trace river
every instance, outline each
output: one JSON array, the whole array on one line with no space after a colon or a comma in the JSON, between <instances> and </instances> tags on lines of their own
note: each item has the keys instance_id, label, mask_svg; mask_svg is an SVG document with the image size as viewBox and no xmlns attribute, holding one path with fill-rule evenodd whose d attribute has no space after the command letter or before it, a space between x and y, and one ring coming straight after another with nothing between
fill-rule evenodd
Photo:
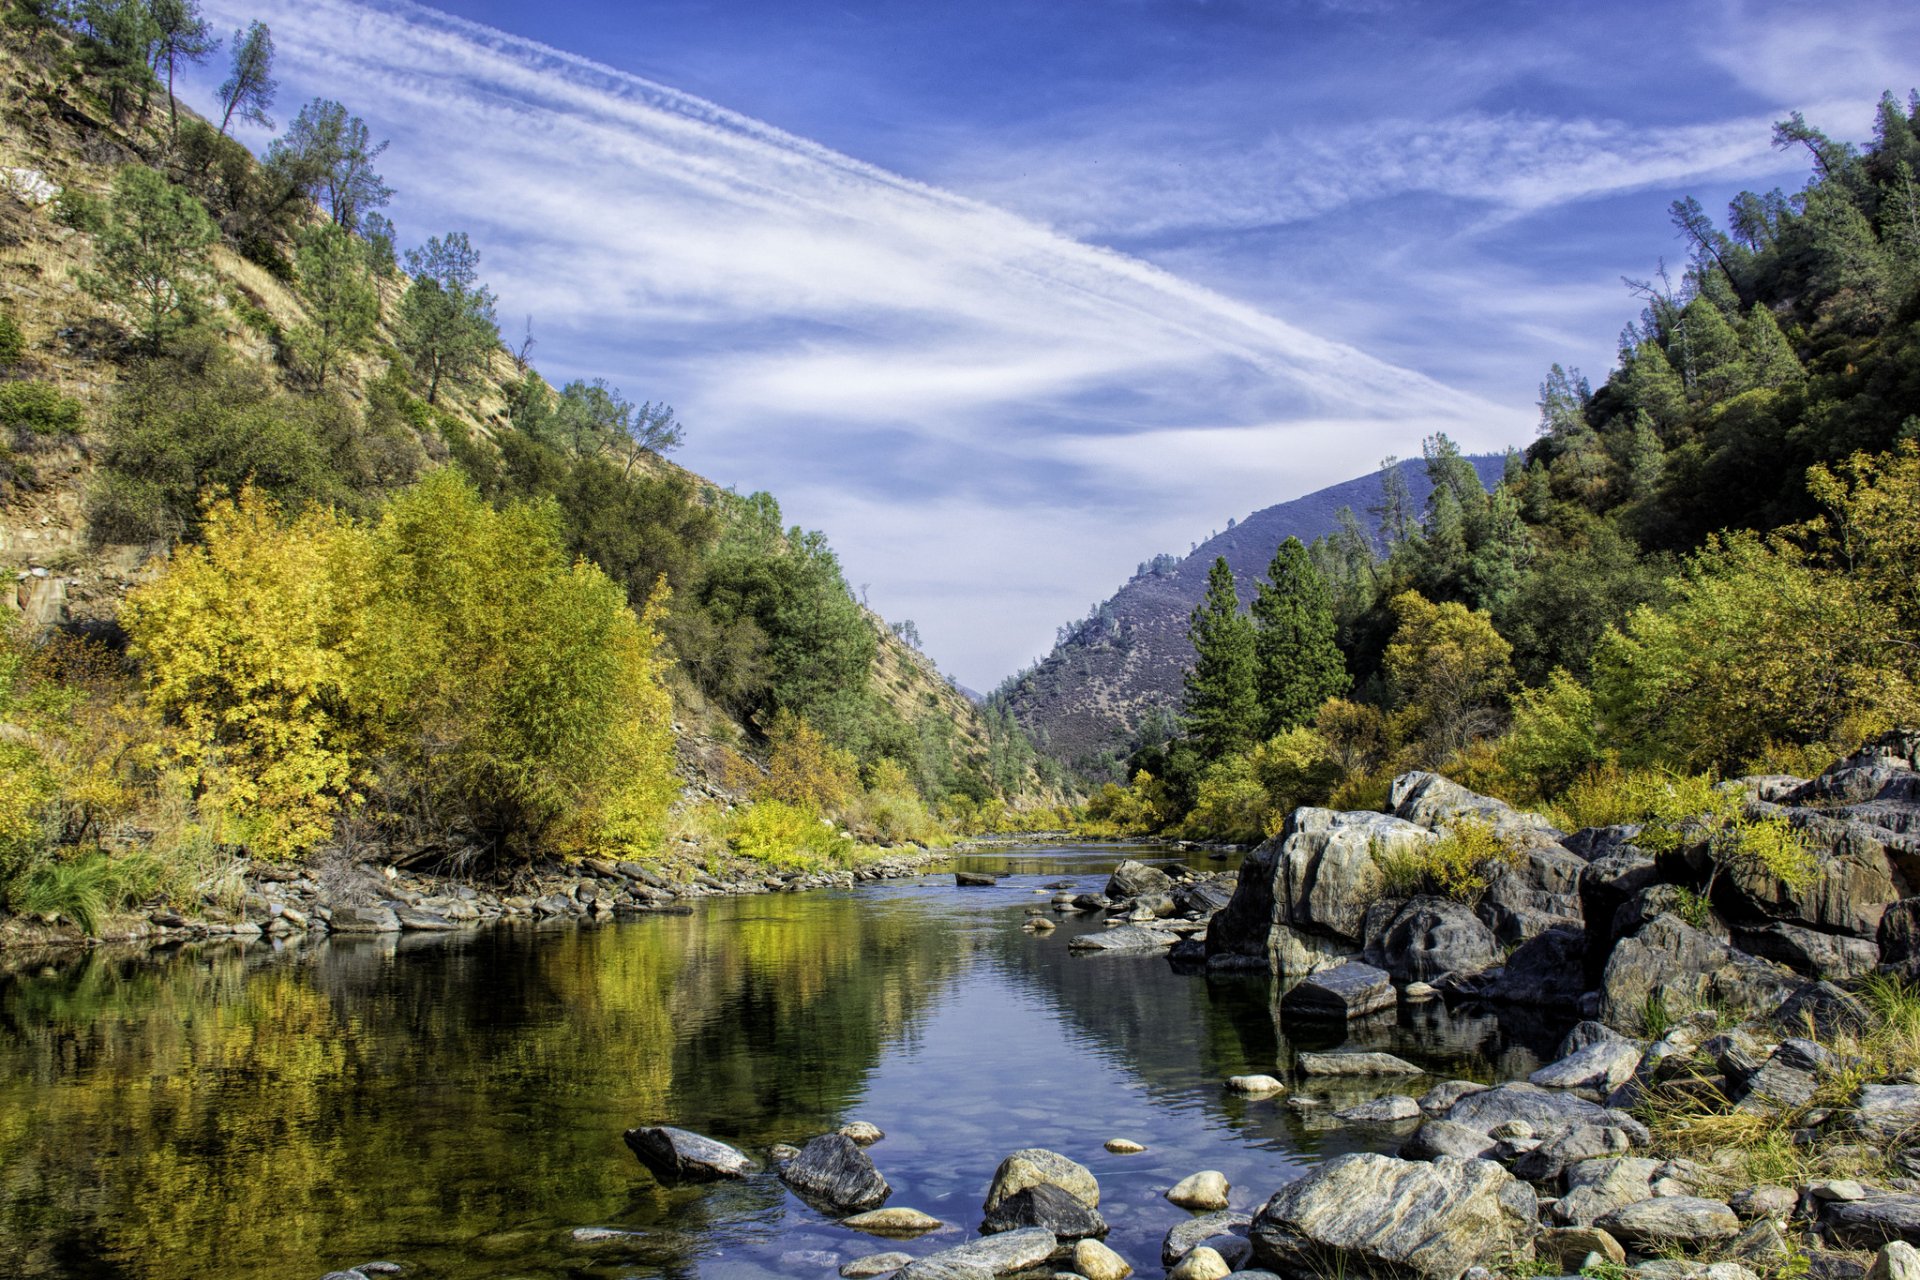
<instances>
[{"instance_id":1,"label":"river","mask_svg":"<svg viewBox=\"0 0 1920 1280\"><path fill-rule=\"evenodd\" d=\"M1122 855L1220 869L1196 853L1054 845L960 856L955 865L1009 873L995 888L956 888L949 874L802 894L702 900L693 914L275 948L262 942L191 945L167 956L91 954L0 977L0 1274L21 1277L253 1277L304 1280L374 1259L393 1259L419 1280L833 1276L840 1261L900 1247L917 1256L973 1237L994 1165L1020 1146L1044 1146L1082 1161L1100 1180L1111 1245L1143 1272L1157 1272L1160 1236L1186 1213L1162 1199L1172 1182L1203 1168L1227 1174L1236 1207L1254 1208L1297 1170L1345 1150L1394 1148L1398 1135L1328 1123L1327 1111L1227 1094L1224 1077L1257 1071L1287 1076L1293 1052L1341 1045L1344 1031L1280 1031L1270 982L1177 974L1163 957L1070 956L1067 941L1100 921L1071 915L1050 935L1019 929L1041 886L1064 878L1095 891ZM770 1172L737 1183L665 1188L623 1146L625 1127L667 1122L723 1138L759 1158L771 1142L799 1142L856 1118L887 1131L870 1153L895 1190L888 1204L925 1209L953 1227L904 1245L845 1229L791 1196ZM1511 1078L1539 1062L1559 1027L1518 1027L1422 1005L1366 1027L1346 1047L1388 1049L1449 1075ZM618 1227L645 1234L593 1245L574 1238L576 1227ZM1141 1155L1107 1154L1113 1136L1146 1144Z\"/></svg>"}]
</instances>

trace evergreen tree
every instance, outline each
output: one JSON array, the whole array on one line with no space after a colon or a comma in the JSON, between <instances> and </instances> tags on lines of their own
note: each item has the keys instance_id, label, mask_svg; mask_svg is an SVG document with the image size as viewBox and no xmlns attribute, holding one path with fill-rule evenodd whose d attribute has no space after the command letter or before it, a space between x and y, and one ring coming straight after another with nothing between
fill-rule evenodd
<instances>
[{"instance_id":1,"label":"evergreen tree","mask_svg":"<svg viewBox=\"0 0 1920 1280\"><path fill-rule=\"evenodd\" d=\"M372 281L363 244L337 225L320 223L303 232L295 260L301 289L310 304L311 321L295 330L294 345L319 386L324 389L329 372L338 368L342 356L362 348L373 335L379 314L378 295Z\"/></svg>"},{"instance_id":2,"label":"evergreen tree","mask_svg":"<svg viewBox=\"0 0 1920 1280\"><path fill-rule=\"evenodd\" d=\"M275 141L269 160L309 196L323 203L335 223L347 231L356 231L366 215L386 205L394 194L371 165L386 150L387 142L372 143L368 126L360 118L350 116L342 103L317 98L302 108L284 138Z\"/></svg>"},{"instance_id":3,"label":"evergreen tree","mask_svg":"<svg viewBox=\"0 0 1920 1280\"><path fill-rule=\"evenodd\" d=\"M1647 338L1622 354L1620 369L1610 381L1612 388L1621 393L1631 408L1645 413L1663 438L1671 438L1684 420L1686 412L1686 389L1666 353L1657 342Z\"/></svg>"},{"instance_id":4,"label":"evergreen tree","mask_svg":"<svg viewBox=\"0 0 1920 1280\"><path fill-rule=\"evenodd\" d=\"M1694 398L1711 403L1729 398L1751 385L1739 337L1718 306L1704 298L1694 298L1681 313L1681 325L1685 338L1687 384Z\"/></svg>"},{"instance_id":5,"label":"evergreen tree","mask_svg":"<svg viewBox=\"0 0 1920 1280\"><path fill-rule=\"evenodd\" d=\"M1309 722L1323 702L1344 693L1351 682L1337 644L1332 595L1324 578L1315 568L1303 543L1291 536L1278 548L1250 609L1255 626L1256 684L1264 737L1271 737Z\"/></svg>"},{"instance_id":6,"label":"evergreen tree","mask_svg":"<svg viewBox=\"0 0 1920 1280\"><path fill-rule=\"evenodd\" d=\"M217 92L224 111L218 133L225 135L236 113L242 120L272 128L274 123L267 114L278 87L271 74L274 51L270 27L256 20L243 32L236 31L233 42L231 72Z\"/></svg>"},{"instance_id":7,"label":"evergreen tree","mask_svg":"<svg viewBox=\"0 0 1920 1280\"><path fill-rule=\"evenodd\" d=\"M1771 310L1762 304L1756 303L1741 326L1740 333L1748 374L1754 386L1768 388L1784 386L1803 379L1805 371L1781 331Z\"/></svg>"},{"instance_id":8,"label":"evergreen tree","mask_svg":"<svg viewBox=\"0 0 1920 1280\"><path fill-rule=\"evenodd\" d=\"M148 6L156 40L154 55L156 69L164 69L168 100L170 137L178 137L177 104L174 91L175 75L181 63L197 64L206 61L218 48L221 42L212 32L212 27L201 14L199 0L152 0Z\"/></svg>"},{"instance_id":9,"label":"evergreen tree","mask_svg":"<svg viewBox=\"0 0 1920 1280\"><path fill-rule=\"evenodd\" d=\"M1217 557L1209 571L1207 594L1190 616L1188 633L1196 658L1185 678L1187 732L1204 764L1253 747L1259 725L1254 627L1239 611L1234 576L1224 557Z\"/></svg>"},{"instance_id":10,"label":"evergreen tree","mask_svg":"<svg viewBox=\"0 0 1920 1280\"><path fill-rule=\"evenodd\" d=\"M478 372L499 340L493 293L477 281L478 254L463 231L431 238L422 249L408 252L407 261L415 279L402 300L400 316L400 345L427 384L427 402L433 405L443 383L462 383Z\"/></svg>"},{"instance_id":11,"label":"evergreen tree","mask_svg":"<svg viewBox=\"0 0 1920 1280\"><path fill-rule=\"evenodd\" d=\"M117 171L105 226L96 239L96 259L101 271L85 281L91 293L127 307L141 317L141 335L150 350L158 351L167 332L185 316L191 316L199 304L199 275L217 230L201 204L191 194L144 165L128 164Z\"/></svg>"},{"instance_id":12,"label":"evergreen tree","mask_svg":"<svg viewBox=\"0 0 1920 1280\"><path fill-rule=\"evenodd\" d=\"M83 39L81 50L83 62L105 92L109 110L117 122L126 120L138 93L143 108L154 82L150 63L158 31L145 0L81 0L73 12Z\"/></svg>"}]
</instances>

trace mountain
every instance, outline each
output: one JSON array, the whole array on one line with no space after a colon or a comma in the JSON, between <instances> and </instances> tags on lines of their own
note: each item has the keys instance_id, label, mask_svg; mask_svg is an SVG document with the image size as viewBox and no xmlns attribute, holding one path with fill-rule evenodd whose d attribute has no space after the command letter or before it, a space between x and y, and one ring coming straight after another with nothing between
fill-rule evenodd
<instances>
[{"instance_id":1,"label":"mountain","mask_svg":"<svg viewBox=\"0 0 1920 1280\"><path fill-rule=\"evenodd\" d=\"M1179 711L1183 676L1193 657L1187 638L1188 616L1204 595L1208 570L1216 557L1224 556L1234 572L1243 603L1249 602L1276 549L1290 536L1308 543L1335 530L1343 507L1363 516L1381 501L1382 479L1378 471L1260 510L1201 544L1185 558L1157 557L1083 620L1062 629L1054 649L1035 666L1010 678L1000 689L1017 722L1057 757L1088 773L1104 770L1112 757L1124 754L1144 715L1156 708ZM1424 503L1431 486L1423 463L1413 459L1398 466L1416 506ZM1504 456L1487 455L1470 458L1485 485L1497 481L1505 466Z\"/></svg>"}]
</instances>

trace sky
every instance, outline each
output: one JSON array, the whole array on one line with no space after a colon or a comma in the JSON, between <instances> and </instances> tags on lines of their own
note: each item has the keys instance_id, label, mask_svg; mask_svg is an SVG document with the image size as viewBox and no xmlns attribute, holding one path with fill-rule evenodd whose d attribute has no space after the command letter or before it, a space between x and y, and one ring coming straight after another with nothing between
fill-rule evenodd
<instances>
[{"instance_id":1,"label":"sky","mask_svg":"<svg viewBox=\"0 0 1920 1280\"><path fill-rule=\"evenodd\" d=\"M1409 0L673 0L545 4L453 0L434 9L387 0L204 0L220 30L265 20L275 35L281 128L312 97L338 99L392 145L380 160L402 246L454 229L471 234L510 343L532 329L534 364L553 382L602 376L633 400L671 403L687 433L676 460L726 487L775 494L789 522L826 531L856 592L890 620L911 619L939 667L975 689L992 689L1157 552L1183 553L1234 517L1364 473L1442 430L1472 452L1523 446L1533 435L1539 381L1556 361L1603 380L1637 304L1622 281L1685 265L1666 207L1689 194L1717 213L1738 190L1804 186L1807 158L1770 146L1771 123L1795 109L1839 137L1865 138L1879 94L1920 87L1920 6L1890 2L1420 3ZM188 82L203 106L224 73L217 60Z\"/></svg>"}]
</instances>

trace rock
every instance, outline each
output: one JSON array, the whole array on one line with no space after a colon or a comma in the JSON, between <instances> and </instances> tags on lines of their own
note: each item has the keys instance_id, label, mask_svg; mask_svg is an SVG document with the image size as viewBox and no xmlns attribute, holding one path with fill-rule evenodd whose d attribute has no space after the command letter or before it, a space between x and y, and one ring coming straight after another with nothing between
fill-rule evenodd
<instances>
[{"instance_id":1,"label":"rock","mask_svg":"<svg viewBox=\"0 0 1920 1280\"><path fill-rule=\"evenodd\" d=\"M1652 1182L1660 1168L1656 1161L1638 1157L1616 1157L1586 1160L1565 1170L1567 1189L1553 1207L1553 1217L1564 1225L1590 1225L1618 1208L1650 1198Z\"/></svg>"},{"instance_id":2,"label":"rock","mask_svg":"<svg viewBox=\"0 0 1920 1280\"><path fill-rule=\"evenodd\" d=\"M1492 1086L1472 1081L1460 1080L1448 1080L1436 1085L1420 1097L1419 1102L1424 1113L1433 1117L1444 1117L1451 1108L1462 1099L1473 1094L1487 1092Z\"/></svg>"},{"instance_id":3,"label":"rock","mask_svg":"<svg viewBox=\"0 0 1920 1280\"><path fill-rule=\"evenodd\" d=\"M1785 818L1812 857L1816 869L1811 881L1792 886L1736 865L1720 881L1743 915L1758 915L1827 932L1868 939L1876 938L1885 911L1899 899L1888 842L1891 832L1854 818L1762 803L1748 803L1749 815Z\"/></svg>"},{"instance_id":4,"label":"rock","mask_svg":"<svg viewBox=\"0 0 1920 1280\"><path fill-rule=\"evenodd\" d=\"M1881 1247L1868 1271L1867 1280L1920 1280L1920 1250L1904 1240L1894 1240Z\"/></svg>"},{"instance_id":5,"label":"rock","mask_svg":"<svg viewBox=\"0 0 1920 1280\"><path fill-rule=\"evenodd\" d=\"M1105 897L1116 900L1125 900L1153 894L1167 893L1173 886L1172 878L1159 869L1134 860L1125 860L1113 871L1105 888Z\"/></svg>"},{"instance_id":6,"label":"rock","mask_svg":"<svg viewBox=\"0 0 1920 1280\"><path fill-rule=\"evenodd\" d=\"M1029 1148L1013 1152L1001 1162L994 1174L984 1206L989 1213L1004 1199L1028 1187L1048 1182L1069 1192L1089 1207L1097 1207L1099 1203L1099 1187L1093 1175L1082 1165L1060 1154L1043 1149Z\"/></svg>"},{"instance_id":7,"label":"rock","mask_svg":"<svg viewBox=\"0 0 1920 1280\"><path fill-rule=\"evenodd\" d=\"M1565 1058L1590 1045L1603 1041L1618 1041L1628 1039L1613 1028L1594 1020L1583 1020L1575 1025L1562 1039L1556 1051L1556 1058Z\"/></svg>"},{"instance_id":8,"label":"rock","mask_svg":"<svg viewBox=\"0 0 1920 1280\"><path fill-rule=\"evenodd\" d=\"M1735 1258L1769 1264L1785 1261L1791 1255L1791 1248L1779 1225L1772 1218L1761 1218L1749 1223L1733 1241L1722 1247L1725 1253Z\"/></svg>"},{"instance_id":9,"label":"rock","mask_svg":"<svg viewBox=\"0 0 1920 1280\"><path fill-rule=\"evenodd\" d=\"M1451 975L1437 984L1443 992L1455 992L1468 998L1531 1006L1573 1006L1587 989L1586 961L1588 944L1585 929L1560 924L1526 940L1508 956L1504 965L1475 974Z\"/></svg>"},{"instance_id":10,"label":"rock","mask_svg":"<svg viewBox=\"0 0 1920 1280\"><path fill-rule=\"evenodd\" d=\"M1468 1126L1441 1119L1427 1119L1400 1149L1401 1158L1413 1160L1431 1160L1444 1156L1466 1159L1490 1158L1499 1147L1499 1143L1486 1134Z\"/></svg>"},{"instance_id":11,"label":"rock","mask_svg":"<svg viewBox=\"0 0 1920 1280\"><path fill-rule=\"evenodd\" d=\"M1354 1154L1334 1158L1278 1191L1257 1216L1250 1230L1258 1263L1285 1274L1323 1274L1326 1267L1433 1280L1456 1280L1469 1265L1524 1247L1535 1231L1536 1201L1531 1189L1491 1161L1441 1158L1431 1163L1414 1163L1374 1154Z\"/></svg>"},{"instance_id":12,"label":"rock","mask_svg":"<svg viewBox=\"0 0 1920 1280\"><path fill-rule=\"evenodd\" d=\"M1441 994L1437 988L1425 982L1416 981L1407 984L1402 990L1402 999L1410 1003L1431 1001L1438 998Z\"/></svg>"},{"instance_id":13,"label":"rock","mask_svg":"<svg viewBox=\"0 0 1920 1280\"><path fill-rule=\"evenodd\" d=\"M1600 1217L1594 1224L1617 1237L1624 1245L1642 1252L1655 1252L1668 1247L1698 1248L1736 1237L1740 1231L1739 1219L1726 1204L1697 1196L1656 1197L1624 1205Z\"/></svg>"},{"instance_id":14,"label":"rock","mask_svg":"<svg viewBox=\"0 0 1920 1280\"><path fill-rule=\"evenodd\" d=\"M1165 1199L1182 1208L1199 1211L1221 1210L1227 1208L1230 1186L1223 1173L1209 1170L1193 1174L1183 1179L1165 1193Z\"/></svg>"},{"instance_id":15,"label":"rock","mask_svg":"<svg viewBox=\"0 0 1920 1280\"><path fill-rule=\"evenodd\" d=\"M1147 1149L1143 1144L1124 1138L1115 1138L1107 1140L1103 1145L1105 1149L1111 1153L1118 1154L1135 1154L1143 1152Z\"/></svg>"},{"instance_id":16,"label":"rock","mask_svg":"<svg viewBox=\"0 0 1920 1280\"><path fill-rule=\"evenodd\" d=\"M852 1121L840 1128L838 1132L862 1147L868 1147L884 1139L885 1133L875 1125L865 1121Z\"/></svg>"},{"instance_id":17,"label":"rock","mask_svg":"<svg viewBox=\"0 0 1920 1280\"><path fill-rule=\"evenodd\" d=\"M1743 951L1781 964L1807 977L1848 981L1872 972L1881 961L1880 946L1867 939L1823 932L1784 922L1773 922L1764 928L1736 930L1733 941Z\"/></svg>"},{"instance_id":18,"label":"rock","mask_svg":"<svg viewBox=\"0 0 1920 1280\"><path fill-rule=\"evenodd\" d=\"M1403 1095L1388 1095L1335 1112L1336 1117L1344 1122L1368 1124L1397 1124L1420 1120L1423 1114L1416 1099Z\"/></svg>"},{"instance_id":19,"label":"rock","mask_svg":"<svg viewBox=\"0 0 1920 1280\"><path fill-rule=\"evenodd\" d=\"M1862 1086L1855 1108L1850 1114L1851 1125L1877 1145L1889 1146L1909 1141L1920 1128L1920 1085L1870 1085Z\"/></svg>"},{"instance_id":20,"label":"rock","mask_svg":"<svg viewBox=\"0 0 1920 1280\"><path fill-rule=\"evenodd\" d=\"M462 927L461 923L437 912L411 907L396 908L394 914L402 930L421 932L440 932L456 930Z\"/></svg>"},{"instance_id":21,"label":"rock","mask_svg":"<svg viewBox=\"0 0 1920 1280\"><path fill-rule=\"evenodd\" d=\"M1142 954L1162 951L1180 941L1177 935L1163 929L1152 929L1133 924L1126 924L1100 934L1083 934L1072 939L1068 944L1068 950L1076 952L1127 953Z\"/></svg>"},{"instance_id":22,"label":"rock","mask_svg":"<svg viewBox=\"0 0 1920 1280\"><path fill-rule=\"evenodd\" d=\"M1489 825L1509 845L1525 849L1546 846L1556 847L1563 834L1541 815L1517 811L1502 801L1473 792L1440 775L1423 771L1415 771L1396 776L1389 790L1389 808L1394 815L1432 830L1444 830L1464 819Z\"/></svg>"},{"instance_id":23,"label":"rock","mask_svg":"<svg viewBox=\"0 0 1920 1280\"><path fill-rule=\"evenodd\" d=\"M1895 1240L1920 1245L1920 1196L1908 1194L1870 1196L1859 1200L1826 1202L1819 1207L1819 1224L1828 1241L1845 1249L1877 1249Z\"/></svg>"},{"instance_id":24,"label":"rock","mask_svg":"<svg viewBox=\"0 0 1920 1280\"><path fill-rule=\"evenodd\" d=\"M1606 1094L1632 1078L1645 1050L1644 1042L1613 1038L1595 1041L1559 1060L1532 1073L1529 1077L1530 1083L1545 1088L1585 1090Z\"/></svg>"},{"instance_id":25,"label":"rock","mask_svg":"<svg viewBox=\"0 0 1920 1280\"><path fill-rule=\"evenodd\" d=\"M1172 896L1177 912L1208 919L1228 904L1238 884L1238 873L1224 872L1213 876L1183 882L1173 889Z\"/></svg>"},{"instance_id":26,"label":"rock","mask_svg":"<svg viewBox=\"0 0 1920 1280\"><path fill-rule=\"evenodd\" d=\"M1448 973L1473 973L1501 962L1504 952L1494 932L1464 904L1438 897L1415 897L1395 910L1377 931L1369 927L1363 956L1366 962L1388 972L1395 981L1426 981Z\"/></svg>"},{"instance_id":27,"label":"rock","mask_svg":"<svg viewBox=\"0 0 1920 1280\"><path fill-rule=\"evenodd\" d=\"M623 1138L631 1150L658 1178L669 1181L695 1181L745 1177L752 1167L748 1158L733 1147L714 1139L685 1130L668 1126L650 1126L627 1130Z\"/></svg>"},{"instance_id":28,"label":"rock","mask_svg":"<svg viewBox=\"0 0 1920 1280\"><path fill-rule=\"evenodd\" d=\"M1825 980L1803 983L1771 1013L1771 1022L1791 1035L1810 1035L1825 1039L1844 1032L1858 1033L1865 1030L1871 1020L1865 1005L1854 996Z\"/></svg>"},{"instance_id":29,"label":"rock","mask_svg":"<svg viewBox=\"0 0 1920 1280\"><path fill-rule=\"evenodd\" d=\"M1563 1091L1543 1089L1532 1084L1515 1082L1465 1095L1447 1111L1445 1118L1489 1134L1495 1126L1510 1120L1524 1120L1538 1135L1549 1135L1576 1124L1609 1125L1615 1123L1617 1116L1602 1106Z\"/></svg>"},{"instance_id":30,"label":"rock","mask_svg":"<svg viewBox=\"0 0 1920 1280\"><path fill-rule=\"evenodd\" d=\"M1244 1236L1253 1221L1248 1214L1231 1211L1219 1211L1184 1220L1169 1230L1163 1241L1161 1255L1162 1265L1170 1268L1193 1249L1218 1236L1231 1234Z\"/></svg>"},{"instance_id":31,"label":"rock","mask_svg":"<svg viewBox=\"0 0 1920 1280\"><path fill-rule=\"evenodd\" d=\"M957 887L992 887L997 885L1000 877L995 874L971 871L956 871L953 876Z\"/></svg>"},{"instance_id":32,"label":"rock","mask_svg":"<svg viewBox=\"0 0 1920 1280\"><path fill-rule=\"evenodd\" d=\"M900 1280L975 1280L979 1277L1011 1275L1037 1267L1053 1256L1058 1243L1052 1233L1042 1228L1027 1228L992 1235L927 1256L898 1273Z\"/></svg>"},{"instance_id":33,"label":"rock","mask_svg":"<svg viewBox=\"0 0 1920 1280\"><path fill-rule=\"evenodd\" d=\"M1620 1028L1641 1026L1650 1003L1657 995L1671 1015L1709 1006L1739 1015L1768 1014L1780 1007L1797 988L1800 982L1785 968L1744 954L1700 931L1674 915L1664 914L1649 922L1636 934L1618 943L1606 964L1601 984L1602 1020Z\"/></svg>"},{"instance_id":34,"label":"rock","mask_svg":"<svg viewBox=\"0 0 1920 1280\"><path fill-rule=\"evenodd\" d=\"M401 922L392 908L379 904L366 906L337 906L333 908L332 918L329 923L332 932L348 934L369 934L401 932Z\"/></svg>"},{"instance_id":35,"label":"rock","mask_svg":"<svg viewBox=\"0 0 1920 1280\"><path fill-rule=\"evenodd\" d=\"M1132 1266L1113 1250L1099 1240L1083 1239L1075 1244L1072 1257L1074 1272L1088 1280L1124 1280L1134 1272ZM1906 1276L1894 1280L1910 1280Z\"/></svg>"},{"instance_id":36,"label":"rock","mask_svg":"<svg viewBox=\"0 0 1920 1280\"><path fill-rule=\"evenodd\" d=\"M1808 1196L1817 1202L1856 1201L1868 1198L1871 1193L1867 1187L1855 1180L1843 1179L1839 1180L1816 1180L1808 1183L1805 1189Z\"/></svg>"},{"instance_id":37,"label":"rock","mask_svg":"<svg viewBox=\"0 0 1920 1280\"><path fill-rule=\"evenodd\" d=\"M890 1207L865 1212L842 1219L842 1225L873 1234L905 1236L921 1234L943 1226L942 1220L915 1209L902 1207Z\"/></svg>"},{"instance_id":38,"label":"rock","mask_svg":"<svg viewBox=\"0 0 1920 1280\"><path fill-rule=\"evenodd\" d=\"M1232 1269L1217 1251L1203 1244L1191 1250L1169 1273L1169 1280L1223 1280L1232 1273Z\"/></svg>"},{"instance_id":39,"label":"rock","mask_svg":"<svg viewBox=\"0 0 1920 1280\"><path fill-rule=\"evenodd\" d=\"M1306 1020L1349 1020L1393 1006L1397 1000L1388 975L1380 969L1362 963L1350 962L1336 968L1302 978L1281 997L1280 1006L1282 1016Z\"/></svg>"},{"instance_id":40,"label":"rock","mask_svg":"<svg viewBox=\"0 0 1920 1280\"><path fill-rule=\"evenodd\" d=\"M887 1252L865 1256L850 1261L839 1268L839 1275L846 1280L868 1280L873 1277L888 1275L913 1262L913 1255L897 1252Z\"/></svg>"},{"instance_id":41,"label":"rock","mask_svg":"<svg viewBox=\"0 0 1920 1280\"><path fill-rule=\"evenodd\" d=\"M767 1152L769 1160L776 1164L792 1159L800 1154L800 1148L786 1143L775 1143L770 1146Z\"/></svg>"},{"instance_id":42,"label":"rock","mask_svg":"<svg viewBox=\"0 0 1920 1280\"><path fill-rule=\"evenodd\" d=\"M1574 1124L1563 1129L1514 1159L1512 1169L1517 1176L1538 1184L1557 1184L1568 1166L1596 1158L1621 1155L1630 1150L1632 1144L1628 1133L1621 1128L1588 1124Z\"/></svg>"},{"instance_id":43,"label":"rock","mask_svg":"<svg viewBox=\"0 0 1920 1280\"><path fill-rule=\"evenodd\" d=\"M1327 1053L1301 1052L1297 1058L1298 1069L1305 1074L1313 1076L1385 1076L1426 1074L1422 1069L1394 1055L1382 1052L1361 1052Z\"/></svg>"},{"instance_id":44,"label":"rock","mask_svg":"<svg viewBox=\"0 0 1920 1280\"><path fill-rule=\"evenodd\" d=\"M1762 1184L1742 1189L1729 1198L1729 1205L1742 1219L1773 1218L1783 1219L1793 1213L1799 1199L1791 1189L1775 1185Z\"/></svg>"},{"instance_id":45,"label":"rock","mask_svg":"<svg viewBox=\"0 0 1920 1280\"><path fill-rule=\"evenodd\" d=\"M872 1161L854 1141L839 1133L817 1136L804 1145L800 1153L779 1167L779 1176L798 1195L813 1202L841 1212L872 1209L883 1203L891 1193L891 1187L878 1172Z\"/></svg>"},{"instance_id":46,"label":"rock","mask_svg":"<svg viewBox=\"0 0 1920 1280\"><path fill-rule=\"evenodd\" d=\"M1284 1091L1286 1086L1278 1079L1270 1075L1256 1074L1229 1077L1226 1082L1228 1088L1236 1092L1251 1094L1270 1094Z\"/></svg>"},{"instance_id":47,"label":"rock","mask_svg":"<svg viewBox=\"0 0 1920 1280\"><path fill-rule=\"evenodd\" d=\"M1280 834L1263 843L1244 859L1233 897L1210 921L1206 946L1209 968L1230 968L1247 962L1285 976L1305 972L1335 956L1359 951L1367 905L1378 898L1384 880L1376 857L1425 846L1435 838L1430 831L1380 813L1343 813L1305 806L1292 812Z\"/></svg>"},{"instance_id":48,"label":"rock","mask_svg":"<svg viewBox=\"0 0 1920 1280\"><path fill-rule=\"evenodd\" d=\"M1040 1182L1005 1196L986 1213L981 1229L982 1233L993 1234L1037 1227L1046 1228L1061 1242L1105 1236L1110 1228L1098 1211L1061 1187L1047 1182Z\"/></svg>"},{"instance_id":49,"label":"rock","mask_svg":"<svg viewBox=\"0 0 1920 1280\"><path fill-rule=\"evenodd\" d=\"M1623 1265L1627 1259L1624 1248L1610 1233L1595 1227L1548 1228L1534 1241L1536 1259L1559 1265L1563 1274L1576 1275L1581 1273L1587 1255L1596 1254L1617 1265Z\"/></svg>"}]
</instances>

